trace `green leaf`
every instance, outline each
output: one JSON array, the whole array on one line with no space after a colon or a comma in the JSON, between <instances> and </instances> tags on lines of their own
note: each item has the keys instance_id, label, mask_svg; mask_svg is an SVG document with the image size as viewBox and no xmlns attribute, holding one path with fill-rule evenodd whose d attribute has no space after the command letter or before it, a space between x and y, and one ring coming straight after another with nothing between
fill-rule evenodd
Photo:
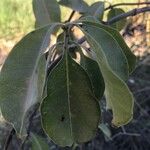
<instances>
[{"instance_id":1,"label":"green leaf","mask_svg":"<svg viewBox=\"0 0 150 150\"><path fill-rule=\"evenodd\" d=\"M104 53L107 60L109 64L109 65L114 72L122 79L126 81L128 77L128 63L126 58L119 44L118 43L108 31L103 28L104 27L100 25L102 24L87 22L86 23L88 24L83 25L84 30L86 30L92 37L96 39ZM96 33L98 34L95 34Z\"/></svg>"},{"instance_id":2,"label":"green leaf","mask_svg":"<svg viewBox=\"0 0 150 150\"><path fill-rule=\"evenodd\" d=\"M119 8L115 8L111 9L108 13L107 20L110 20L114 17L121 14L125 13L125 11L123 9ZM125 27L126 23L126 19L122 19L121 21L118 21L112 24L111 26L119 31L123 29Z\"/></svg>"},{"instance_id":3,"label":"green leaf","mask_svg":"<svg viewBox=\"0 0 150 150\"><path fill-rule=\"evenodd\" d=\"M88 7L87 3L82 0L60 0L59 3L60 4L68 7L72 9L81 13L83 13L87 11L88 9Z\"/></svg>"},{"instance_id":4,"label":"green leaf","mask_svg":"<svg viewBox=\"0 0 150 150\"><path fill-rule=\"evenodd\" d=\"M119 45L121 48L127 59L129 72L130 73L134 70L136 63L136 56L132 53L130 49L127 45L122 37L118 31L114 29L101 24L100 25L102 28L110 33Z\"/></svg>"},{"instance_id":5,"label":"green leaf","mask_svg":"<svg viewBox=\"0 0 150 150\"><path fill-rule=\"evenodd\" d=\"M97 25L97 27L94 23L86 22L88 21L83 21L83 24L87 26L86 29L90 27L90 29L92 28L94 29L90 30L87 31L81 28L80 28L86 36L87 40L95 54L95 57L100 68L104 79L105 85L105 93L107 104L108 107L112 109L113 114L113 118L112 122L115 126L119 126L118 127L128 123L132 118L133 116L133 97L130 91L127 86L114 70L112 68L110 62L109 64L109 59L106 55L106 52L104 51L100 41L102 33L103 30L98 30L102 28ZM120 60L120 57L119 54L115 61L119 64L120 64L119 69L122 67L121 64L123 60ZM109 45L107 44L111 44L114 42L109 43L107 39L106 38L103 44ZM99 36L92 36L94 35L90 32L92 31L98 35ZM115 57L117 56L113 54L113 55L109 57ZM114 63L113 60L112 63Z\"/></svg>"},{"instance_id":6,"label":"green leaf","mask_svg":"<svg viewBox=\"0 0 150 150\"><path fill-rule=\"evenodd\" d=\"M12 123L17 132L21 135L24 135L26 131L25 132L24 124L26 116L27 113L30 107L39 101L41 101L45 79L45 74L46 64L45 59L43 55L44 50L49 46L50 39L50 35L55 27L57 26L57 24L53 24L39 29L32 32L27 35L13 48L8 57L2 69L0 76L0 105L2 113L5 119L11 123Z\"/></svg>"},{"instance_id":7,"label":"green leaf","mask_svg":"<svg viewBox=\"0 0 150 150\"><path fill-rule=\"evenodd\" d=\"M133 69L134 70L136 63L136 56L132 53L130 49L127 45L122 37L118 31L112 28L105 25L101 24L95 20L95 18L87 16L88 17L83 17L83 18L79 20L83 21L81 20L86 21L90 22L88 21L95 23L99 23L99 26L108 32L113 36L114 40L116 40L116 41L119 45L122 50L122 51L126 57L128 65L128 69L129 73L132 73Z\"/></svg>"},{"instance_id":8,"label":"green leaf","mask_svg":"<svg viewBox=\"0 0 150 150\"><path fill-rule=\"evenodd\" d=\"M87 15L90 15L94 17L99 20L102 19L104 10L104 2L96 2L92 4L89 8L87 12Z\"/></svg>"},{"instance_id":9,"label":"green leaf","mask_svg":"<svg viewBox=\"0 0 150 150\"><path fill-rule=\"evenodd\" d=\"M48 96L44 100L41 106L42 121L43 127L51 139L56 143L61 146L70 146L75 143L80 143L88 141L94 137L96 133L98 126L100 118L100 110L99 106L98 101L94 98L92 90L91 83L86 73L79 64L78 64L65 52L64 56L57 66L54 68L48 78L48 84L47 82L48 90Z\"/></svg>"},{"instance_id":10,"label":"green leaf","mask_svg":"<svg viewBox=\"0 0 150 150\"><path fill-rule=\"evenodd\" d=\"M56 0L33 0L33 9L36 20L36 27L39 27L44 26L48 24L56 22L60 22L61 21L60 10L59 6Z\"/></svg>"},{"instance_id":11,"label":"green leaf","mask_svg":"<svg viewBox=\"0 0 150 150\"><path fill-rule=\"evenodd\" d=\"M31 133L31 138L32 146L31 150L48 150L49 148L48 144L45 139L35 134Z\"/></svg>"},{"instance_id":12,"label":"green leaf","mask_svg":"<svg viewBox=\"0 0 150 150\"><path fill-rule=\"evenodd\" d=\"M90 79L92 83L93 91L94 94L97 99L100 100L104 94L105 85L104 80L98 65L96 61L93 60L81 53L81 57L80 64L85 70L89 76Z\"/></svg>"}]
</instances>

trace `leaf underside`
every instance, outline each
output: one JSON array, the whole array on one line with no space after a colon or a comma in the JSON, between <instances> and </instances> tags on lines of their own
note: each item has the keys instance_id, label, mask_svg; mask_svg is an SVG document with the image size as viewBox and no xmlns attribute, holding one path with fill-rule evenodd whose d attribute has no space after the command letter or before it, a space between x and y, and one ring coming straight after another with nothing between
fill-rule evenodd
<instances>
[{"instance_id":1,"label":"leaf underside","mask_svg":"<svg viewBox=\"0 0 150 150\"><path fill-rule=\"evenodd\" d=\"M8 57L2 69L0 76L0 104L2 113L4 117L8 122L12 123L17 132L21 136L22 136L27 133L26 132L25 127L25 122L26 116L30 107L41 100L43 92L44 84L45 84L46 62L45 57L43 54L44 50L49 46L51 30L56 25L48 25L47 27L41 28L30 33L26 36L13 48Z\"/></svg>"}]
</instances>

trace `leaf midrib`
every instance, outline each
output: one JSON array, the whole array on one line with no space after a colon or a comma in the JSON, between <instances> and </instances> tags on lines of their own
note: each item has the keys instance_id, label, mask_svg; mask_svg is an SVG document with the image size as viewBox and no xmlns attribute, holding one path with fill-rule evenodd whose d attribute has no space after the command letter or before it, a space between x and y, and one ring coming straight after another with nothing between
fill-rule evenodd
<instances>
[{"instance_id":1,"label":"leaf midrib","mask_svg":"<svg viewBox=\"0 0 150 150\"><path fill-rule=\"evenodd\" d=\"M73 141L73 133L72 124L71 111L70 98L70 92L69 79L69 72L68 59L68 55L66 50L65 54L65 56L66 62L65 60L66 64L65 63L66 67L66 78L67 90L67 94L68 106L69 114L70 128L70 132L72 133L70 133Z\"/></svg>"}]
</instances>

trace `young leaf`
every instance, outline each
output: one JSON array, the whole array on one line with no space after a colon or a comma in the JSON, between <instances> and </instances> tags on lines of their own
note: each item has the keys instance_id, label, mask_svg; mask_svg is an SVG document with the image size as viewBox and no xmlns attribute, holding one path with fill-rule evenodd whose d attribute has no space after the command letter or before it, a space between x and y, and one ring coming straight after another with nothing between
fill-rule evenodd
<instances>
[{"instance_id":1,"label":"young leaf","mask_svg":"<svg viewBox=\"0 0 150 150\"><path fill-rule=\"evenodd\" d=\"M120 14L126 13L125 12L123 9L119 8L114 8L110 10L107 17L107 20L109 20L114 17ZM122 19L122 20L112 24L111 26L119 31L123 29L126 24L126 19Z\"/></svg>"},{"instance_id":2,"label":"young leaf","mask_svg":"<svg viewBox=\"0 0 150 150\"><path fill-rule=\"evenodd\" d=\"M90 15L94 17L99 20L102 19L104 10L104 2L96 2L90 6L87 12L87 15Z\"/></svg>"},{"instance_id":3,"label":"young leaf","mask_svg":"<svg viewBox=\"0 0 150 150\"><path fill-rule=\"evenodd\" d=\"M128 77L128 65L127 60L120 46L110 33L97 23L93 23L93 24L89 22L85 22L87 23L84 27L83 25L84 30L86 30L92 37L96 39L104 53L108 63L112 70L122 79L126 81ZM96 33L98 34L95 34Z\"/></svg>"},{"instance_id":4,"label":"young leaf","mask_svg":"<svg viewBox=\"0 0 150 150\"><path fill-rule=\"evenodd\" d=\"M26 36L13 48L8 57L2 69L0 76L0 104L1 110L3 115L6 120L13 124L17 132L21 135L25 134L25 130L24 126L25 118L27 112L31 106L39 101L41 101L45 79L45 73L46 65L44 57L42 56L45 49L49 46L50 36L53 30L57 25L58 24L53 24L39 29L34 31L30 33Z\"/></svg>"},{"instance_id":5,"label":"young leaf","mask_svg":"<svg viewBox=\"0 0 150 150\"><path fill-rule=\"evenodd\" d=\"M82 0L60 0L59 3L60 4L68 7L72 9L81 13L83 13L87 11L88 7L87 3Z\"/></svg>"},{"instance_id":6,"label":"young leaf","mask_svg":"<svg viewBox=\"0 0 150 150\"><path fill-rule=\"evenodd\" d=\"M31 133L31 138L32 146L31 150L48 150L49 148L48 143L45 142L47 141L43 138L35 134Z\"/></svg>"},{"instance_id":7,"label":"young leaf","mask_svg":"<svg viewBox=\"0 0 150 150\"><path fill-rule=\"evenodd\" d=\"M100 110L98 102L94 97L92 91L91 83L86 73L79 64L77 64L66 52L64 56L56 67L52 71L48 78L48 84L47 82L48 91L48 95L43 101L41 107L42 121L43 127L51 139L56 143L61 146L70 146L74 143L80 143L88 141L95 136L98 126L100 118Z\"/></svg>"},{"instance_id":8,"label":"young leaf","mask_svg":"<svg viewBox=\"0 0 150 150\"><path fill-rule=\"evenodd\" d=\"M36 20L36 27L39 27L44 26L48 24L56 22L60 22L61 20L60 13L61 15L59 6L56 0L33 0L33 9Z\"/></svg>"},{"instance_id":9,"label":"young leaf","mask_svg":"<svg viewBox=\"0 0 150 150\"><path fill-rule=\"evenodd\" d=\"M105 85L105 94L108 107L112 109L113 113L113 118L112 123L116 126L121 126L127 123L132 119L133 115L133 97L130 91L127 86L114 70L112 68L110 63L108 62L109 60L106 55L104 51L100 41L101 37L101 32L99 31L103 31L98 29L101 27L96 26L93 24L86 21L82 23L88 27L90 26L98 36L93 36L89 30L87 31L81 28L80 29L82 30L86 37L89 44L90 44L91 48L95 53L95 56L98 64L100 68L104 79ZM119 55L117 59L116 57L117 62L120 64L122 60L119 61ZM109 44L106 38L105 44ZM115 57L114 55L111 56ZM119 68L120 69L121 65Z\"/></svg>"}]
</instances>

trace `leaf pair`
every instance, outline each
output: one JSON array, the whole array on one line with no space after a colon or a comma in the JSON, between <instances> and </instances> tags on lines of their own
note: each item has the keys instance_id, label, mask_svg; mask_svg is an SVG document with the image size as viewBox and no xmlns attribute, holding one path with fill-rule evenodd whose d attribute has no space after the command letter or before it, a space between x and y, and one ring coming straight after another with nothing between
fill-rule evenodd
<instances>
[{"instance_id":1,"label":"leaf pair","mask_svg":"<svg viewBox=\"0 0 150 150\"><path fill-rule=\"evenodd\" d=\"M115 126L120 126L124 124L125 124L131 120L133 113L133 97L131 93L124 82L125 81L126 81L129 73L128 70L131 72L134 66L135 62L135 57L130 51L117 31L113 29L100 24L88 21L82 21L83 24L81 29L85 35L89 44L91 48L95 54L96 60L99 66L103 76L105 84L105 94L107 103L107 107L112 109L113 113L113 121L112 121Z\"/></svg>"}]
</instances>

